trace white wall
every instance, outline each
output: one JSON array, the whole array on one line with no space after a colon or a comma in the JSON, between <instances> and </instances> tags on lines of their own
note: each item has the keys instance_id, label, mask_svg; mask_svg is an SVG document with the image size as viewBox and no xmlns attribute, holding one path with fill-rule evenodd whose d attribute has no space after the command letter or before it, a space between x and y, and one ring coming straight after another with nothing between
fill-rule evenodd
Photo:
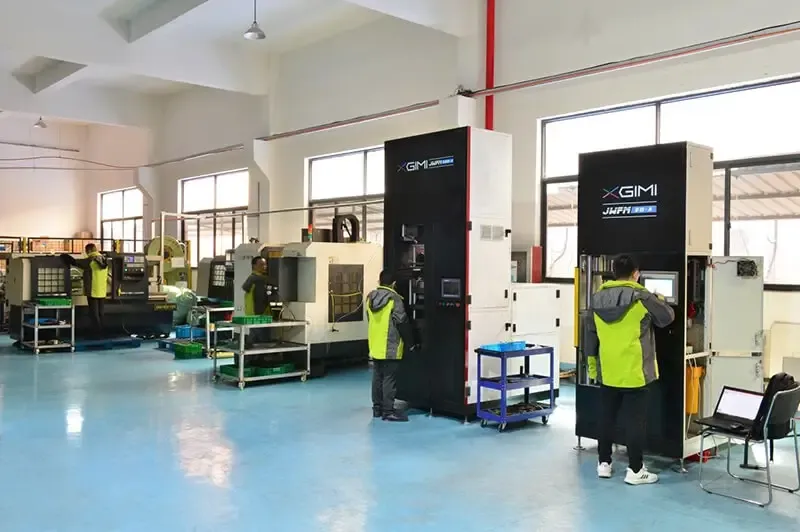
<instances>
[{"instance_id":1,"label":"white wall","mask_svg":"<svg viewBox=\"0 0 800 532\"><path fill-rule=\"evenodd\" d=\"M83 158L108 165L127 167L133 167L147 164L151 159L152 140L150 130L132 127L97 125L86 126L85 149ZM110 169L99 165L85 164L82 179L82 193L86 203L83 224L98 237L100 233L99 193L140 186L137 169ZM145 194L145 203L149 206L153 201L153 196L158 196L158 191L153 192L152 187L142 187Z\"/></svg>"},{"instance_id":2,"label":"white wall","mask_svg":"<svg viewBox=\"0 0 800 532\"><path fill-rule=\"evenodd\" d=\"M274 132L281 132L387 110L419 102L443 98L454 91L458 83L458 38L393 18L386 18L361 28L283 55L280 59L272 108ZM271 180L271 208L301 207L307 204L306 158L379 145L388 140L439 129L439 113L434 109L317 133L289 138L275 142L273 174L276 178ZM297 240L302 227L307 226L307 215L302 213L272 215L270 240L281 242Z\"/></svg>"},{"instance_id":3,"label":"white wall","mask_svg":"<svg viewBox=\"0 0 800 532\"><path fill-rule=\"evenodd\" d=\"M87 205L86 198L82 191L82 163L55 158L23 161L0 161L0 236L30 236L71 237L77 232L87 228L84 215ZM4 113L0 118L0 141L40 145L82 150L78 153L36 148L0 145L0 159L67 156L80 158L85 156L85 149L87 128L83 126L51 122L48 129L37 129L32 127L36 117ZM48 171L45 167L57 169Z\"/></svg>"}]
</instances>

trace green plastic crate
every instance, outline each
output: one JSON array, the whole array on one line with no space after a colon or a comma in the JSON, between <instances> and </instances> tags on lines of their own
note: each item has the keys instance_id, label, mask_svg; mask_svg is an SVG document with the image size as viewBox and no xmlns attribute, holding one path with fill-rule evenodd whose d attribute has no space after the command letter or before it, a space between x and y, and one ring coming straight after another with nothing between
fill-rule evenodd
<instances>
[{"instance_id":1,"label":"green plastic crate","mask_svg":"<svg viewBox=\"0 0 800 532\"><path fill-rule=\"evenodd\" d=\"M238 378L238 368L233 364L228 364L219 366L219 372L226 375ZM243 371L243 376L246 378L256 376L256 368L250 367L245 367Z\"/></svg>"},{"instance_id":2,"label":"green plastic crate","mask_svg":"<svg viewBox=\"0 0 800 532\"><path fill-rule=\"evenodd\" d=\"M292 372L295 370L294 364L290 363L272 367L254 368L257 376L268 376L284 374Z\"/></svg>"},{"instance_id":3,"label":"green plastic crate","mask_svg":"<svg viewBox=\"0 0 800 532\"><path fill-rule=\"evenodd\" d=\"M176 342L174 345L175 358L183 359L196 358L201 358L205 355L203 353L204 349L204 345L196 342Z\"/></svg>"},{"instance_id":4,"label":"green plastic crate","mask_svg":"<svg viewBox=\"0 0 800 532\"><path fill-rule=\"evenodd\" d=\"M263 324L272 323L272 316L268 315L249 315L245 316L234 316L232 320L233 323L242 325L246 325Z\"/></svg>"},{"instance_id":5,"label":"green plastic crate","mask_svg":"<svg viewBox=\"0 0 800 532\"><path fill-rule=\"evenodd\" d=\"M72 306L72 298L41 298L37 300L38 306Z\"/></svg>"}]
</instances>

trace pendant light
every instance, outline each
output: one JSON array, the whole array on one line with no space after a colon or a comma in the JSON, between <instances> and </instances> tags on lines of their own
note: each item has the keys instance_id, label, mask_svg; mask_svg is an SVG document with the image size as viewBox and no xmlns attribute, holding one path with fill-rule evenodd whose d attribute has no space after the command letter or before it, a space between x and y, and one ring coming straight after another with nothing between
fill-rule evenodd
<instances>
[{"instance_id":1,"label":"pendant light","mask_svg":"<svg viewBox=\"0 0 800 532\"><path fill-rule=\"evenodd\" d=\"M48 126L41 116L40 117L34 124L33 127L39 129L46 129Z\"/></svg>"},{"instance_id":2,"label":"pendant light","mask_svg":"<svg viewBox=\"0 0 800 532\"><path fill-rule=\"evenodd\" d=\"M248 29L244 34L244 38L250 40L262 40L266 38L264 31L260 27L257 20L257 0L253 0L253 21L251 25Z\"/></svg>"}]
</instances>

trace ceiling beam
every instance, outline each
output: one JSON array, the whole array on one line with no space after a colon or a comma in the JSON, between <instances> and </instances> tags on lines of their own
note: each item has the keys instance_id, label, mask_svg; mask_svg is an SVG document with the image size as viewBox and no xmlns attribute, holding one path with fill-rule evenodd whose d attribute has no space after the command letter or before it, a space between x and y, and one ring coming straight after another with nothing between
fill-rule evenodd
<instances>
[{"instance_id":1,"label":"ceiling beam","mask_svg":"<svg viewBox=\"0 0 800 532\"><path fill-rule=\"evenodd\" d=\"M375 11L437 30L459 37L465 37L477 33L480 17L480 7L485 3L477 0L349 0L350 2Z\"/></svg>"},{"instance_id":2,"label":"ceiling beam","mask_svg":"<svg viewBox=\"0 0 800 532\"><path fill-rule=\"evenodd\" d=\"M128 42L134 42L159 29L207 2L209 0L166 0L152 4L135 14L132 18L122 21L127 31L126 37Z\"/></svg>"},{"instance_id":3,"label":"ceiling beam","mask_svg":"<svg viewBox=\"0 0 800 532\"><path fill-rule=\"evenodd\" d=\"M165 45L164 39L142 39L130 44L105 20L83 10L72 9L60 0L26 0L22 2L0 2L0 51L44 57L77 64L103 67L126 73L256 95L266 94L269 85L268 62L261 52L237 46L228 46L202 41Z\"/></svg>"}]
</instances>

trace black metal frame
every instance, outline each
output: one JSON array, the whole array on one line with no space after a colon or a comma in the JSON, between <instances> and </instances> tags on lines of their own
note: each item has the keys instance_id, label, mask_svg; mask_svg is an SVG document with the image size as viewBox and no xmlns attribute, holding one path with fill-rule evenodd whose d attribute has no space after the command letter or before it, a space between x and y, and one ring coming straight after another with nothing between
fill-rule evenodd
<instances>
[{"instance_id":1,"label":"black metal frame","mask_svg":"<svg viewBox=\"0 0 800 532\"><path fill-rule=\"evenodd\" d=\"M683 101L800 82L800 77L789 78L682 96L660 99L632 105L623 105L597 111L584 112L543 120L540 128L541 144L540 172L543 177L546 166L546 126L550 123L653 106L655 107L656 120L655 143L661 143L661 110L663 105ZM715 170L724 170L724 213L723 217L724 231L723 254L727 256L730 252L731 204L731 183L734 170L765 166L795 165L800 163L800 153L760 157L715 162L714 166ZM547 277L547 185L574 182L577 187L577 175L570 176L544 177L540 180L540 241L542 248L544 278L546 282L570 284L575 281L571 278ZM784 292L800 292L800 284L765 284L765 291Z\"/></svg>"}]
</instances>

